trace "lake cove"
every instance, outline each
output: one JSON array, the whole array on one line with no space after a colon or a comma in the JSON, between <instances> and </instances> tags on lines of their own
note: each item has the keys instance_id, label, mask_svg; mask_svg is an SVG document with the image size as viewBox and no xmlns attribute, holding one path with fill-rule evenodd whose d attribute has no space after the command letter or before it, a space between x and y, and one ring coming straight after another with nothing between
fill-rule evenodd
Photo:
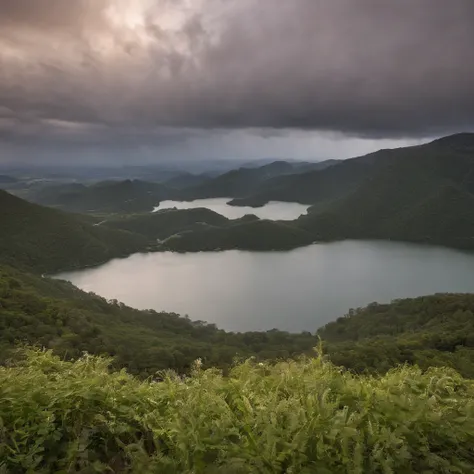
<instances>
[{"instance_id":1,"label":"lake cove","mask_svg":"<svg viewBox=\"0 0 474 474\"><path fill-rule=\"evenodd\" d=\"M253 214L262 219L279 220L293 220L306 213L309 206L297 203L272 201L261 207L255 208L249 207L231 206L226 204L234 198L218 198L200 199L192 201L162 201L159 206L155 207L154 212L159 210L172 208L185 209L205 207L230 219L236 219L248 214Z\"/></svg>"},{"instance_id":2,"label":"lake cove","mask_svg":"<svg viewBox=\"0 0 474 474\"><path fill-rule=\"evenodd\" d=\"M364 306L375 301L382 303L399 298L412 297L440 292L474 292L474 255L448 249L410 244L372 241L346 241L341 243L317 244L287 252L258 252L238 251L187 253L160 253L134 254L127 258L113 260L99 267L59 274L55 277L69 280L83 290L92 291L109 299L117 299L133 307L177 312L194 320L204 320L226 330L241 331L278 329L292 331L312 331L346 313L348 309Z\"/></svg>"}]
</instances>

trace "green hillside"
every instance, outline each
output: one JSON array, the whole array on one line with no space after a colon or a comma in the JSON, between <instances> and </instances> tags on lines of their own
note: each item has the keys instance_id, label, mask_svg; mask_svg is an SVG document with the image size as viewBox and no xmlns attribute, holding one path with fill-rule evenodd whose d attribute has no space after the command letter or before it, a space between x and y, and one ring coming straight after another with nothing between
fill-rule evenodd
<instances>
[{"instance_id":1,"label":"green hillside","mask_svg":"<svg viewBox=\"0 0 474 474\"><path fill-rule=\"evenodd\" d=\"M375 168L370 176L350 194L332 201L322 208L317 206L310 210L309 214L298 219L296 224L310 232L319 240L329 240L350 238L387 239L430 243L468 249L474 248L474 155L470 148L448 147L450 140L444 139L441 143L435 142L426 146L396 150L391 158L377 158L371 166ZM452 137L453 143L458 143Z\"/></svg>"},{"instance_id":2,"label":"green hillside","mask_svg":"<svg viewBox=\"0 0 474 474\"><path fill-rule=\"evenodd\" d=\"M379 176L393 171L403 173L408 180L425 180L429 178L433 185L437 186L445 182L444 172L451 181L467 187L469 192L473 190L474 176L472 169L474 158L474 134L464 133L443 138L424 145L393 149L381 150L371 154L342 161L335 165L322 170L287 176L281 176L267 181L260 186L258 190L241 199L233 201L237 205L261 205L271 200L295 202L310 204L332 203L332 201L347 197L361 187L372 186Z\"/></svg>"},{"instance_id":3,"label":"green hillside","mask_svg":"<svg viewBox=\"0 0 474 474\"><path fill-rule=\"evenodd\" d=\"M45 272L54 271L61 269L80 267L104 262L114 257L126 255L146 248L149 240L144 237L124 231L111 229L94 225L92 220L78 215L69 214L30 203L0 190L0 262L23 266Z\"/></svg>"},{"instance_id":4,"label":"green hillside","mask_svg":"<svg viewBox=\"0 0 474 474\"><path fill-rule=\"evenodd\" d=\"M314 204L318 202L330 201L348 194L357 188L359 184L366 179L370 171L370 165L347 160L324 169L285 176L279 176L268 180L261 184L255 192L230 201L232 205L249 206L261 206L272 200L278 201L297 202L304 204Z\"/></svg>"},{"instance_id":5,"label":"green hillside","mask_svg":"<svg viewBox=\"0 0 474 474\"><path fill-rule=\"evenodd\" d=\"M230 221L223 216L215 212L205 208L195 208L193 209L166 209L152 213L132 214L112 217L104 222L103 226L111 228L125 230L143 235L150 239L163 239L180 232L198 229L204 224L215 226L227 225Z\"/></svg>"},{"instance_id":6,"label":"green hillside","mask_svg":"<svg viewBox=\"0 0 474 474\"><path fill-rule=\"evenodd\" d=\"M237 223L232 222L228 225L223 227L203 225L200 229L196 229L173 236L163 242L163 249L177 251L204 251L238 249L247 250L286 250L310 244L312 240L311 234L293 225L289 225L285 222L278 222L266 220L251 220Z\"/></svg>"},{"instance_id":7,"label":"green hillside","mask_svg":"<svg viewBox=\"0 0 474 474\"><path fill-rule=\"evenodd\" d=\"M374 303L365 308L350 311L346 316L328 324L317 332L327 345L326 349L334 363L341 365L359 372L366 370L384 372L395 365L405 363L416 364L425 369L432 366L448 366L454 368L468 378L474 378L474 294L441 294L410 299L399 300L383 305Z\"/></svg>"}]
</instances>

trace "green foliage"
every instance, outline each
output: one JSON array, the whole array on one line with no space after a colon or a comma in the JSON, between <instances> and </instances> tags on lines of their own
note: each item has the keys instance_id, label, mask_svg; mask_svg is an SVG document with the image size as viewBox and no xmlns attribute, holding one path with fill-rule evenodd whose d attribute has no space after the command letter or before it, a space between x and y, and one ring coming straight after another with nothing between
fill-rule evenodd
<instances>
[{"instance_id":1,"label":"green foliage","mask_svg":"<svg viewBox=\"0 0 474 474\"><path fill-rule=\"evenodd\" d=\"M383 372L400 363L417 364L425 369L432 366L451 366L465 376L474 379L474 294L440 294L411 299L397 300L389 304L371 304L365 308L350 311L346 316L328 324L319 330L318 334L324 341L328 352L333 362L359 372L366 371L373 371Z\"/></svg>"},{"instance_id":2,"label":"green foliage","mask_svg":"<svg viewBox=\"0 0 474 474\"><path fill-rule=\"evenodd\" d=\"M94 225L91 220L78 215L70 214L29 203L12 195L0 190L0 262L12 264L46 272L69 268L80 267L101 263L113 258L146 249L148 241L145 237L125 231L111 229Z\"/></svg>"},{"instance_id":3,"label":"green foliage","mask_svg":"<svg viewBox=\"0 0 474 474\"><path fill-rule=\"evenodd\" d=\"M401 367L382 377L354 376L318 358L272 364L248 361L233 368L226 378L215 370L202 370L198 359L191 377L181 379L171 373L163 374L161 382L137 380L124 372L107 372L108 360L86 355L73 362L64 362L47 352L26 351L26 357L20 364L0 369L0 418L2 422L0 445L0 465L5 472L17 473L82 472L181 473L332 473L471 473L474 469L474 384L448 369L434 369L424 372L417 368Z\"/></svg>"}]
</instances>

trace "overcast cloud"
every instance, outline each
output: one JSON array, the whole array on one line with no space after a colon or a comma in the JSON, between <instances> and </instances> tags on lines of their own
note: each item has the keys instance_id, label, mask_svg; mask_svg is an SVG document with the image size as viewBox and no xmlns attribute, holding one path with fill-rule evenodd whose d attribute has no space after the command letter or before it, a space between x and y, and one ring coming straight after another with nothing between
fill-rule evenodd
<instances>
[{"instance_id":1,"label":"overcast cloud","mask_svg":"<svg viewBox=\"0 0 474 474\"><path fill-rule=\"evenodd\" d=\"M463 0L123 0L0 0L0 161L36 159L133 160L181 157L256 157L267 156L323 159L327 157L350 156L381 146L404 144L452 132L474 130L474 0Z\"/></svg>"}]
</instances>

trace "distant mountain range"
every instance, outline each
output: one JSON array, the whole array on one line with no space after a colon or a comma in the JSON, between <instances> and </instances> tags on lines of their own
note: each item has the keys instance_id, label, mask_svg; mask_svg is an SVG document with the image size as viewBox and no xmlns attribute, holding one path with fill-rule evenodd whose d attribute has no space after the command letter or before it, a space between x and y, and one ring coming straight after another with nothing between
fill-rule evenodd
<instances>
[{"instance_id":1,"label":"distant mountain range","mask_svg":"<svg viewBox=\"0 0 474 474\"><path fill-rule=\"evenodd\" d=\"M329 160L324 162L314 163L292 163L284 161L276 161L266 165L252 168L244 167L230 171L214 178L205 181L196 186L190 187L184 190L181 196L184 199L189 200L216 197L242 197L256 192L269 181L278 177L289 176L303 174L309 171L319 171L330 167L337 163L337 160Z\"/></svg>"},{"instance_id":2,"label":"distant mountain range","mask_svg":"<svg viewBox=\"0 0 474 474\"><path fill-rule=\"evenodd\" d=\"M172 199L179 196L177 191L162 184L137 180L127 180L123 181L105 181L89 185L74 183L47 186L32 190L26 197L39 204L55 207L72 212L91 213L99 214L104 213L123 213L143 211L150 211L164 199Z\"/></svg>"},{"instance_id":3,"label":"distant mountain range","mask_svg":"<svg viewBox=\"0 0 474 474\"><path fill-rule=\"evenodd\" d=\"M130 231L153 241L167 239L175 234L182 234L179 238L161 244L172 250L205 250L235 248L259 249L292 248L312 242L346 239L389 239L436 244L468 249L474 248L474 134L464 133L443 138L424 145L380 151L348 160L307 164L279 161L254 168L241 168L213 177L185 174L173 178L166 183L154 183L140 180L106 181L90 185L75 183L41 186L31 191L28 198L38 203L69 211L93 214L106 221L104 227ZM258 206L271 200L297 202L311 205L309 213L292 222L276 223L256 223L256 219L231 221L208 213L198 222L198 212L183 211L172 218L148 215L155 205L166 199L186 200L224 196L234 197L230 204Z\"/></svg>"},{"instance_id":4,"label":"distant mountain range","mask_svg":"<svg viewBox=\"0 0 474 474\"><path fill-rule=\"evenodd\" d=\"M253 168L241 168L214 176L210 174L201 174L197 175L187 172L176 174L163 182L154 182L135 179L129 179L121 181L111 180L90 184L85 184L74 182L55 184L48 182L39 182L32 186L28 186L21 195L36 203L74 212L91 213L120 213L150 211L163 200L191 200L210 197L232 197L245 196L257 190L266 181L274 177L306 172L310 169L324 169L335 164L337 160L330 160L325 162L317 163L296 162L292 163L279 161Z\"/></svg>"},{"instance_id":5,"label":"distant mountain range","mask_svg":"<svg viewBox=\"0 0 474 474\"><path fill-rule=\"evenodd\" d=\"M270 200L294 201L313 205L309 213L292 222L287 224L304 231L311 241L323 241L349 239L387 239L434 244L466 249L474 249L474 134L461 134L437 140L425 145L381 151L361 157L348 160L318 171L271 177L260 183L258 191L247 198L235 199L233 205L260 205ZM216 229L215 234L222 237L213 245L218 248L232 248L232 240ZM195 243L191 244L192 236L187 234L180 244L182 249L196 249ZM202 248L208 248L210 241L217 241L210 234L212 230L207 229L207 242ZM290 239L296 247L299 239ZM195 238L202 239L202 230Z\"/></svg>"}]
</instances>

